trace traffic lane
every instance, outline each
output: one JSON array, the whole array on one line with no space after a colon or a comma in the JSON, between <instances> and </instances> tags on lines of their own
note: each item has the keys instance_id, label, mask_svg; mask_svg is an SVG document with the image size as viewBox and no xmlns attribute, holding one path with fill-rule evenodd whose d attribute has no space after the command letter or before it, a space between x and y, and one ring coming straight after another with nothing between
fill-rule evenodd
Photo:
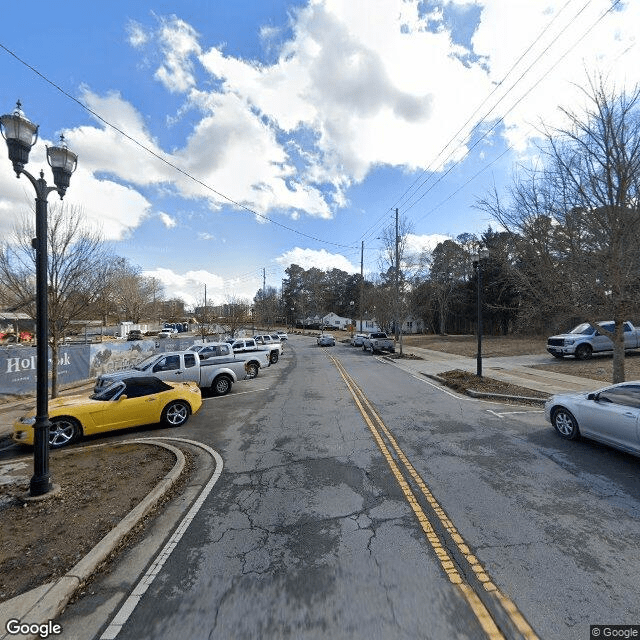
<instances>
[{"instance_id":1,"label":"traffic lane","mask_svg":"<svg viewBox=\"0 0 640 640\"><path fill-rule=\"evenodd\" d=\"M499 405L458 396L404 372L385 361L369 357L345 348L340 354L347 369L375 405L417 469L466 541L471 545L498 586L513 600L542 638L581 638L588 634L588 625L614 620L627 624L637 623L638 611L634 588L640 574L640 561L635 550L640 510L636 458L587 442L574 447L558 438L539 412L532 410L523 414L495 415Z\"/></svg>"},{"instance_id":2,"label":"traffic lane","mask_svg":"<svg viewBox=\"0 0 640 640\"><path fill-rule=\"evenodd\" d=\"M432 637L485 638L469 608L428 550L421 530L344 385L324 351L308 340L296 342L290 370L271 388L254 414L235 413L232 404L220 436L225 468L214 491L130 619L119 638L232 637L324 638L331 637L374 638L401 638Z\"/></svg>"}]
</instances>

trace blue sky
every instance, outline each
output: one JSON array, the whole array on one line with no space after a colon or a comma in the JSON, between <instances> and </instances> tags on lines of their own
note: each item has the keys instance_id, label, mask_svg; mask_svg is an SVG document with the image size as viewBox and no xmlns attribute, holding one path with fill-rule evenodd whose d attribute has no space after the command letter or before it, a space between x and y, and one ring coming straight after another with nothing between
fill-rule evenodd
<instances>
[{"instance_id":1,"label":"blue sky","mask_svg":"<svg viewBox=\"0 0 640 640\"><path fill-rule=\"evenodd\" d=\"M365 272L377 273L381 230L393 223L395 206L412 226L409 247L415 252L463 232L479 233L493 222L473 204L493 186L504 187L516 163L535 162L538 124L563 125L560 106L580 108L587 73L601 72L620 89L638 82L636 35L640 30L640 3L629 0L426 0L173 1L66 1L60 4L37 1L25 19L16 3L4 7L0 41L0 110L8 114L20 98L25 115L40 125L40 138L28 167L33 174L46 165L43 148L63 133L80 158L65 201L82 209L88 225L98 228L117 252L163 282L167 296L179 295L189 304L201 302L206 284L208 299L253 298L266 271L267 284L279 288L288 264L359 271L361 241L365 242ZM0 233L8 238L18 217L28 211L34 195L25 178L16 180L7 159L0 163Z\"/></svg>"}]
</instances>

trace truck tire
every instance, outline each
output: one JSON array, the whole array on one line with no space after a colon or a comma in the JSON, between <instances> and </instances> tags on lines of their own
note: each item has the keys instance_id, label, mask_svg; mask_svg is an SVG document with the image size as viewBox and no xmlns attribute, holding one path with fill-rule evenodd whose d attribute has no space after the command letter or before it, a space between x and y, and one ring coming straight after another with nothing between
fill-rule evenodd
<instances>
[{"instance_id":1,"label":"truck tire","mask_svg":"<svg viewBox=\"0 0 640 640\"><path fill-rule=\"evenodd\" d=\"M279 355L277 351L275 351L270 354L270 362L271 364L275 364L277 363L279 359Z\"/></svg>"},{"instance_id":2,"label":"truck tire","mask_svg":"<svg viewBox=\"0 0 640 640\"><path fill-rule=\"evenodd\" d=\"M256 361L251 361L246 363L245 368L246 373L248 378L252 379L258 377L260 367Z\"/></svg>"},{"instance_id":3,"label":"truck tire","mask_svg":"<svg viewBox=\"0 0 640 640\"><path fill-rule=\"evenodd\" d=\"M221 374L216 377L213 382L211 388L213 393L218 396L225 395L230 391L233 383L230 377L225 374Z\"/></svg>"},{"instance_id":4,"label":"truck tire","mask_svg":"<svg viewBox=\"0 0 640 640\"><path fill-rule=\"evenodd\" d=\"M577 347L575 353L575 358L579 360L586 360L590 358L592 354L592 347L587 344L582 344Z\"/></svg>"}]
</instances>

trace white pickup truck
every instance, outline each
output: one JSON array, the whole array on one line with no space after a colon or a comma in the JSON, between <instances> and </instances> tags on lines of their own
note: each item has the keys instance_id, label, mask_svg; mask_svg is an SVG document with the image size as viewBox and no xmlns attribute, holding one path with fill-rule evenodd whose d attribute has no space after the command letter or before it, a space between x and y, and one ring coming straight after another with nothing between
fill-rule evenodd
<instances>
[{"instance_id":1,"label":"white pickup truck","mask_svg":"<svg viewBox=\"0 0 640 640\"><path fill-rule=\"evenodd\" d=\"M224 361L213 358L200 360L198 354L192 351L181 351L156 354L148 357L140 362L131 369L109 373L102 374L97 378L94 388L96 393L102 388L110 384L117 379L151 375L166 381L195 381L201 389L209 388L216 395L224 395L228 393L235 382L249 377L245 360L233 358L233 354L227 355Z\"/></svg>"},{"instance_id":2,"label":"white pickup truck","mask_svg":"<svg viewBox=\"0 0 640 640\"><path fill-rule=\"evenodd\" d=\"M245 339L245 350L249 350L250 340L254 340L258 350L269 350L271 364L277 363L284 349L282 342L277 335L263 334L261 335L254 335L251 339ZM238 348L239 340L234 343L234 352L238 352Z\"/></svg>"},{"instance_id":3,"label":"white pickup truck","mask_svg":"<svg viewBox=\"0 0 640 640\"><path fill-rule=\"evenodd\" d=\"M394 353L395 351L395 343L393 339L388 337L386 333L382 332L373 332L363 339L362 347L364 351L371 351L373 355L378 352L387 351Z\"/></svg>"},{"instance_id":4,"label":"white pickup truck","mask_svg":"<svg viewBox=\"0 0 640 640\"><path fill-rule=\"evenodd\" d=\"M590 358L593 353L613 351L613 341L597 328L601 327L611 332L615 331L615 325L613 321L603 321L594 326L588 323L583 323L577 326L567 333L549 337L547 341L547 351L557 358L572 355L577 359L584 360ZM624 335L625 350L640 348L640 329L635 328L631 322L625 320L623 329Z\"/></svg>"},{"instance_id":5,"label":"white pickup truck","mask_svg":"<svg viewBox=\"0 0 640 640\"><path fill-rule=\"evenodd\" d=\"M197 353L201 361L206 360L211 360L223 364L231 360L241 360L245 361L245 369L249 378L253 378L257 377L261 368L270 366L271 362L269 352L262 349L257 349L243 351L237 350L231 346L226 342L216 342L212 343L201 343L192 345L188 350Z\"/></svg>"}]
</instances>

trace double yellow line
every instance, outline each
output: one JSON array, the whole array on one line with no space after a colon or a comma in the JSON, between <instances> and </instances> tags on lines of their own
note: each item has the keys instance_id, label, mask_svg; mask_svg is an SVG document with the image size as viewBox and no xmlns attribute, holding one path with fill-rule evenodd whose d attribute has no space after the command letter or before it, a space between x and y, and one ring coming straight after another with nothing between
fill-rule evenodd
<instances>
[{"instance_id":1,"label":"double yellow line","mask_svg":"<svg viewBox=\"0 0 640 640\"><path fill-rule=\"evenodd\" d=\"M459 533L452 522L404 453L374 408L337 358L327 355L338 370L399 485L408 503L414 512L429 543L451 583L459 589L490 640L504 639L506 632L510 638L533 640L539 638L512 601L500 591ZM447 550L412 489L407 477L413 482L426 502L442 532L442 538L448 538L453 544L448 544L453 552ZM473 588L464 575L465 571L477 587Z\"/></svg>"}]
</instances>

